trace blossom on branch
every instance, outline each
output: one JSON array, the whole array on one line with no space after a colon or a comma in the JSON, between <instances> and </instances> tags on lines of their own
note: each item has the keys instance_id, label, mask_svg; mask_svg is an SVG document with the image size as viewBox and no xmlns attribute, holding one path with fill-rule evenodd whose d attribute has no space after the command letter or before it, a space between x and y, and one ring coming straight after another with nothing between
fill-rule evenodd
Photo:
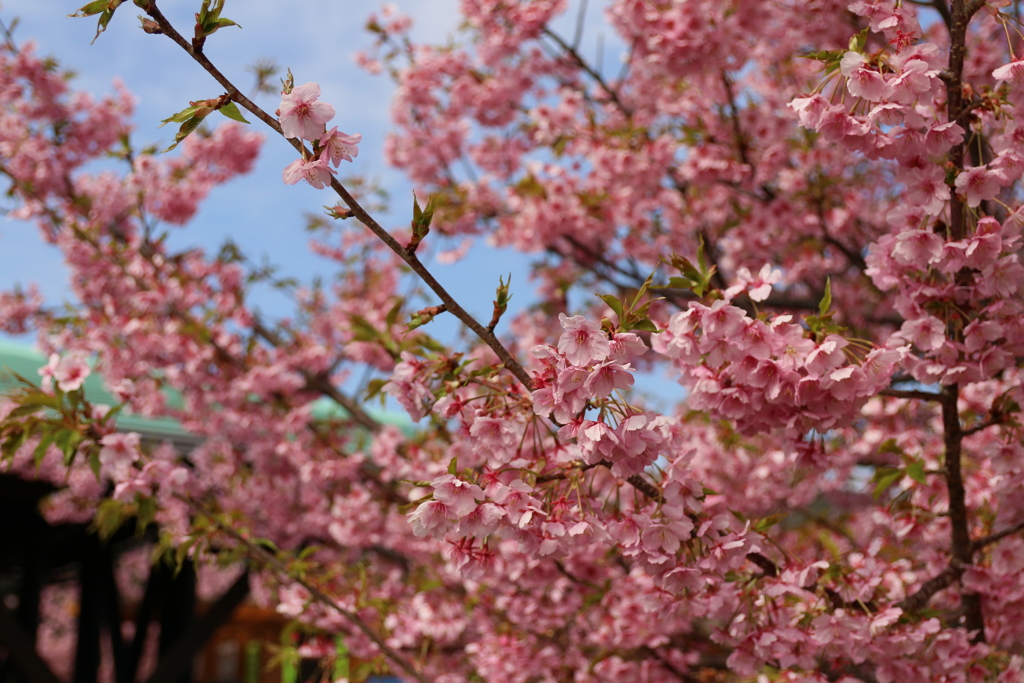
<instances>
[{"instance_id":1,"label":"blossom on branch","mask_svg":"<svg viewBox=\"0 0 1024 683\"><path fill-rule=\"evenodd\" d=\"M311 82L294 88L291 93L283 95L278 111L280 124L286 138L299 138L307 140L318 140L323 134L326 123L335 116L335 110L333 106L318 100L321 91L318 84Z\"/></svg>"},{"instance_id":2,"label":"blossom on branch","mask_svg":"<svg viewBox=\"0 0 1024 683\"><path fill-rule=\"evenodd\" d=\"M361 134L348 135L339 131L337 127L333 127L330 131L325 132L319 141L320 148L323 150L321 154L329 160L333 165L338 166L342 159L351 162L359 153L358 146L362 138Z\"/></svg>"},{"instance_id":3,"label":"blossom on branch","mask_svg":"<svg viewBox=\"0 0 1024 683\"><path fill-rule=\"evenodd\" d=\"M322 156L315 159L309 160L298 159L287 166L283 171L283 179L285 183L291 185L295 184L300 180L304 180L317 189L323 189L331 183L331 177L335 172Z\"/></svg>"}]
</instances>

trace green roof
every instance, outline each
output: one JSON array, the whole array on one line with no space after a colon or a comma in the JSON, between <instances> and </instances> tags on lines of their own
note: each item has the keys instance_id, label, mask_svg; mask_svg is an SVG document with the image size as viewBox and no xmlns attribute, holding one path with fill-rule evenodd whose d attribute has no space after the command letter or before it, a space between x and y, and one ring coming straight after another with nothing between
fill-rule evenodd
<instances>
[{"instance_id":1,"label":"green roof","mask_svg":"<svg viewBox=\"0 0 1024 683\"><path fill-rule=\"evenodd\" d=\"M12 372L38 384L40 377L38 370L46 364L47 358L40 352L21 344L0 340L0 395L8 392L19 386ZM184 431L177 420L165 417L146 417L122 412L117 418L118 430L138 432L148 439L159 440L170 440L178 445L195 446L202 438ZM87 400L96 404L116 405L119 401L107 390L100 375L93 373L88 376L83 385ZM345 415L345 411L328 398L322 398L315 402L312 413L318 420ZM408 432L413 426L405 415L382 411L367 411L372 417L383 424L391 424ZM168 405L178 407L182 406L181 397L176 392L166 391Z\"/></svg>"}]
</instances>

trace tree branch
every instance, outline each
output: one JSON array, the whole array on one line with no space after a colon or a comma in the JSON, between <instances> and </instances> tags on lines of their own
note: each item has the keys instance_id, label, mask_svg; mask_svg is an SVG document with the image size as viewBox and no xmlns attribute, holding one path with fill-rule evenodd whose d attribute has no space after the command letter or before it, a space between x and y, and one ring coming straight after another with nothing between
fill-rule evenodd
<instances>
[{"instance_id":1,"label":"tree branch","mask_svg":"<svg viewBox=\"0 0 1024 683\"><path fill-rule=\"evenodd\" d=\"M421 683L430 683L429 679L419 671L404 657L385 642L384 638L371 628L355 613L341 606L327 594L304 578L292 576L286 565L277 558L245 537L234 529L218 520L214 512L198 501L176 493L174 497L207 519L230 538L245 548L250 557L263 565L279 577L302 586L318 602L336 612L371 640L387 658L400 668L412 678Z\"/></svg>"},{"instance_id":2,"label":"tree branch","mask_svg":"<svg viewBox=\"0 0 1024 683\"><path fill-rule=\"evenodd\" d=\"M962 447L963 435L958 407L959 389L957 383L944 388L942 394L942 413L945 447L945 466L947 487L949 499L949 516L951 528L951 567L962 573L962 566L972 564L973 549L969 534L969 524L964 483L962 473ZM967 630L975 632L974 642L984 642L984 622L980 595L964 592L961 596L965 612L965 626Z\"/></svg>"},{"instance_id":3,"label":"tree branch","mask_svg":"<svg viewBox=\"0 0 1024 683\"><path fill-rule=\"evenodd\" d=\"M331 188L343 200L354 216L406 263L441 300L448 310L490 347L505 366L525 388L530 389L533 384L529 374L501 343L495 335L478 322L451 296L418 259L414 252L405 248L365 210L338 180L332 176ZM151 0L144 9L158 24L162 32L175 42L214 78L226 91L232 100L242 106L269 127L284 138L279 122L244 95L201 51L194 48L170 23L159 10L155 1ZM304 145L297 139L286 139L301 154L306 151Z\"/></svg>"},{"instance_id":4,"label":"tree branch","mask_svg":"<svg viewBox=\"0 0 1024 683\"><path fill-rule=\"evenodd\" d=\"M896 603L895 606L910 614L921 610L935 594L956 582L963 573L963 566L954 561L946 570L926 582L913 594Z\"/></svg>"},{"instance_id":5,"label":"tree branch","mask_svg":"<svg viewBox=\"0 0 1024 683\"><path fill-rule=\"evenodd\" d=\"M1006 529L988 535L974 540L971 544L971 551L973 553L1001 540L1006 537L1024 530L1024 520L1015 525Z\"/></svg>"},{"instance_id":6,"label":"tree branch","mask_svg":"<svg viewBox=\"0 0 1024 683\"><path fill-rule=\"evenodd\" d=\"M938 402L943 400L941 394L917 390L901 390L888 388L880 391L878 395L889 397L912 400L918 400Z\"/></svg>"}]
</instances>

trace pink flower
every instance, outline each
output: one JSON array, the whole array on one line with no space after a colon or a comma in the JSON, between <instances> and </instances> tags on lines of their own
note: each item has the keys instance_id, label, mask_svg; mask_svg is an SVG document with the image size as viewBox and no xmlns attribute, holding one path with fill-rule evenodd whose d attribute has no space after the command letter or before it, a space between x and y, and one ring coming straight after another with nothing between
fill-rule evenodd
<instances>
[{"instance_id":1,"label":"pink flower","mask_svg":"<svg viewBox=\"0 0 1024 683\"><path fill-rule=\"evenodd\" d=\"M880 101L886 99L890 91L890 87L879 72L871 69L865 68L866 60L861 54L852 51L846 53L841 61L841 73L848 78L847 88L853 96L863 98L870 101Z\"/></svg>"},{"instance_id":2,"label":"pink flower","mask_svg":"<svg viewBox=\"0 0 1024 683\"><path fill-rule=\"evenodd\" d=\"M1007 81L1015 85L1019 85L1024 84L1024 60L1016 60L1003 65L993 71L992 76L998 81Z\"/></svg>"},{"instance_id":3,"label":"pink flower","mask_svg":"<svg viewBox=\"0 0 1024 683\"><path fill-rule=\"evenodd\" d=\"M300 138L308 140L315 140L320 138L324 131L325 123L335 116L335 109L331 105L318 101L321 90L318 84L311 82L294 88L291 93L282 96L282 101L278 111L282 131L287 138Z\"/></svg>"},{"instance_id":4,"label":"pink flower","mask_svg":"<svg viewBox=\"0 0 1024 683\"><path fill-rule=\"evenodd\" d=\"M825 112L829 109L830 105L827 99L819 94L815 94L804 98L796 98L790 102L788 106L798 114L801 125L807 128L817 128L820 124L822 118Z\"/></svg>"},{"instance_id":5,"label":"pink flower","mask_svg":"<svg viewBox=\"0 0 1024 683\"><path fill-rule=\"evenodd\" d=\"M943 243L941 237L929 230L920 230L914 229L902 232L897 235L891 254L893 259L899 264L916 267L923 270L927 268L929 264L937 262L941 258Z\"/></svg>"},{"instance_id":6,"label":"pink flower","mask_svg":"<svg viewBox=\"0 0 1024 683\"><path fill-rule=\"evenodd\" d=\"M319 143L322 150L321 157L326 157L331 163L337 167L342 159L352 162L354 157L359 155L358 145L361 141L363 135L357 134L349 135L339 132L337 127L334 127L320 138Z\"/></svg>"},{"instance_id":7,"label":"pink flower","mask_svg":"<svg viewBox=\"0 0 1024 683\"><path fill-rule=\"evenodd\" d=\"M62 391L69 392L79 389L91 371L86 360L86 354L81 351L72 351L62 358L55 354L51 355L48 364L39 371L45 380L52 377L57 383L58 388Z\"/></svg>"},{"instance_id":8,"label":"pink flower","mask_svg":"<svg viewBox=\"0 0 1024 683\"><path fill-rule=\"evenodd\" d=\"M742 332L747 322L743 310L730 305L724 300L716 300L711 307L705 309L701 318L701 323L708 338L714 340L731 340Z\"/></svg>"},{"instance_id":9,"label":"pink flower","mask_svg":"<svg viewBox=\"0 0 1024 683\"><path fill-rule=\"evenodd\" d=\"M783 273L779 270L772 268L771 264L764 264L756 276L752 275L748 268L740 267L737 271L738 284L731 287L725 292L729 299L745 290L752 301L758 302L766 300L771 293L772 285L780 281Z\"/></svg>"},{"instance_id":10,"label":"pink flower","mask_svg":"<svg viewBox=\"0 0 1024 683\"><path fill-rule=\"evenodd\" d=\"M434 489L434 498L444 503L458 516L462 517L468 514L477 507L476 501L483 499L484 495L480 487L461 480L450 474L446 474L434 480L431 485Z\"/></svg>"},{"instance_id":11,"label":"pink flower","mask_svg":"<svg viewBox=\"0 0 1024 683\"><path fill-rule=\"evenodd\" d=\"M421 504L413 512L409 513L408 518L413 530L414 535L419 537L443 533L448 523L457 521L458 517L453 509L445 503L439 500L431 500Z\"/></svg>"},{"instance_id":12,"label":"pink flower","mask_svg":"<svg viewBox=\"0 0 1024 683\"><path fill-rule=\"evenodd\" d=\"M606 359L610 353L610 344L599 323L588 321L582 316L567 317L564 313L559 313L559 319L565 331L561 336L558 343L558 350L563 353L570 363L577 366L582 366L594 362L600 362Z\"/></svg>"},{"instance_id":13,"label":"pink flower","mask_svg":"<svg viewBox=\"0 0 1024 683\"><path fill-rule=\"evenodd\" d=\"M633 333L615 333L610 343L610 359L620 362L627 362L633 358L644 355L647 351L647 347L639 337Z\"/></svg>"},{"instance_id":14,"label":"pink flower","mask_svg":"<svg viewBox=\"0 0 1024 683\"><path fill-rule=\"evenodd\" d=\"M112 481L120 483L129 479L132 473L132 465L139 457L140 434L132 433L107 434L100 442L101 447L99 458L103 472L110 477Z\"/></svg>"},{"instance_id":15,"label":"pink flower","mask_svg":"<svg viewBox=\"0 0 1024 683\"><path fill-rule=\"evenodd\" d=\"M298 159L287 166L283 171L283 179L286 184L294 185L301 179L318 189L324 189L331 181L331 175L335 172L327 164L326 160L322 156L316 159L308 161Z\"/></svg>"},{"instance_id":16,"label":"pink flower","mask_svg":"<svg viewBox=\"0 0 1024 683\"><path fill-rule=\"evenodd\" d=\"M984 166L974 166L966 169L958 175L955 181L955 186L959 192L966 195L967 203L969 207L977 207L982 200L993 199L998 193L1001 187L1007 181L1000 170L991 170Z\"/></svg>"},{"instance_id":17,"label":"pink flower","mask_svg":"<svg viewBox=\"0 0 1024 683\"><path fill-rule=\"evenodd\" d=\"M586 378L584 386L590 397L599 398L607 396L615 389L625 390L635 382L631 372L632 368L628 364L624 365L611 361L607 361L596 366L592 374Z\"/></svg>"},{"instance_id":18,"label":"pink flower","mask_svg":"<svg viewBox=\"0 0 1024 683\"><path fill-rule=\"evenodd\" d=\"M463 534L481 538L494 532L505 515L504 509L492 503L483 503L461 518L459 524L459 532Z\"/></svg>"}]
</instances>

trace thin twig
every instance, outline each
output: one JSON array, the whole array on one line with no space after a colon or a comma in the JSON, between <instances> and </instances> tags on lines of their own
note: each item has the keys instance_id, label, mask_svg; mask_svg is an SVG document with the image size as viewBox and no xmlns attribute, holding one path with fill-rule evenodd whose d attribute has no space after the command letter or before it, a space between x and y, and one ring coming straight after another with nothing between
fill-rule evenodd
<instances>
[{"instance_id":1,"label":"thin twig","mask_svg":"<svg viewBox=\"0 0 1024 683\"><path fill-rule=\"evenodd\" d=\"M382 424L372 417L353 399L342 392L329 381L327 377L302 370L303 375L308 388L328 397L348 412L350 417L358 424L374 434L379 433L382 428ZM253 331L274 347L281 348L285 342L272 330L264 325L261 320L257 319L253 323Z\"/></svg>"},{"instance_id":2,"label":"thin twig","mask_svg":"<svg viewBox=\"0 0 1024 683\"><path fill-rule=\"evenodd\" d=\"M935 594L956 582L962 574L965 568L954 560L948 568L941 573L926 582L913 594L896 603L895 606L908 613L913 613L922 609Z\"/></svg>"},{"instance_id":3,"label":"thin twig","mask_svg":"<svg viewBox=\"0 0 1024 683\"><path fill-rule=\"evenodd\" d=\"M386 643L382 636L372 629L355 613L341 606L329 595L305 579L293 576L286 565L277 558L245 537L240 533L217 519L216 514L200 502L180 494L174 494L175 498L188 506L195 512L206 518L222 532L244 547L252 559L256 560L276 574L303 587L316 601L338 613L372 641L385 656L415 680L421 683L430 683L430 679L420 672L404 657Z\"/></svg>"},{"instance_id":4,"label":"thin twig","mask_svg":"<svg viewBox=\"0 0 1024 683\"><path fill-rule=\"evenodd\" d=\"M1024 530L1024 520L1017 524L1001 531L993 533L983 537L974 540L971 544L971 549L973 553L1008 536Z\"/></svg>"},{"instance_id":5,"label":"thin twig","mask_svg":"<svg viewBox=\"0 0 1024 683\"><path fill-rule=\"evenodd\" d=\"M879 395L888 397L912 400L919 400L939 402L943 400L941 394L918 390L901 390L888 388L880 391Z\"/></svg>"},{"instance_id":6,"label":"thin twig","mask_svg":"<svg viewBox=\"0 0 1024 683\"><path fill-rule=\"evenodd\" d=\"M527 371L505 348L495 335L474 319L431 274L414 253L404 247L366 211L337 179L332 177L331 188L343 200L354 216L401 258L441 300L448 310L490 347L509 371L528 389L532 387L532 381ZM283 137L283 132L277 120L245 96L205 55L201 50L194 49L193 45L180 34L159 10L155 1L151 0L144 9L160 27L163 33L170 38L201 66L224 88L230 98ZM301 155L305 150L304 145L297 139L286 139Z\"/></svg>"}]
</instances>

